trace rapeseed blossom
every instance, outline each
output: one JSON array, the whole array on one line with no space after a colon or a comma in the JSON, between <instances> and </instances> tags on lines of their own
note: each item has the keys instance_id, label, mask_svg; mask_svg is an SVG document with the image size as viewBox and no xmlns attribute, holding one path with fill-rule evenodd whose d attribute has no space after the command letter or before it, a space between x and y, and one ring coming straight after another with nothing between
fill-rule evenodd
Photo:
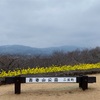
<instances>
[{"instance_id":1,"label":"rapeseed blossom","mask_svg":"<svg viewBox=\"0 0 100 100\"><path fill-rule=\"evenodd\" d=\"M7 72L3 70L1 71L0 76L1 77L8 77L21 75L34 74L40 74L54 72L61 72L65 71L63 72L67 71L65 72L69 71L73 71L76 70L74 71L82 70L97 69L99 69L100 67L100 63L95 63L97 64L82 64L71 66L72 65L67 65L59 66L53 65L49 67L42 67L38 68L40 67L33 68L21 69L17 69L12 71L10 70Z\"/></svg>"}]
</instances>

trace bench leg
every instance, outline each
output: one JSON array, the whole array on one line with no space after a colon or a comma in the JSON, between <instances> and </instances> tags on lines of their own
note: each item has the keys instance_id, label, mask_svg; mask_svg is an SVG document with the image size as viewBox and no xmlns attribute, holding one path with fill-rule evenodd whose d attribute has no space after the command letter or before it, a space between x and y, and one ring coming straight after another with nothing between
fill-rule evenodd
<instances>
[{"instance_id":1,"label":"bench leg","mask_svg":"<svg viewBox=\"0 0 100 100\"><path fill-rule=\"evenodd\" d=\"M88 89L88 76L82 76L80 82L79 83L79 87L83 89L81 90L85 90Z\"/></svg>"},{"instance_id":2,"label":"bench leg","mask_svg":"<svg viewBox=\"0 0 100 100\"><path fill-rule=\"evenodd\" d=\"M20 77L15 77L15 94L20 94L21 92L21 86Z\"/></svg>"}]
</instances>

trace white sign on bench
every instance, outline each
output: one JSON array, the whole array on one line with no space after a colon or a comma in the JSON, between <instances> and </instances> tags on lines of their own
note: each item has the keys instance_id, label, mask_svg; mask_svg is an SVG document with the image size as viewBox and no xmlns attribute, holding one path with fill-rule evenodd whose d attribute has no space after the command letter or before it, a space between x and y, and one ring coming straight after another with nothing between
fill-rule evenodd
<instances>
[{"instance_id":1,"label":"white sign on bench","mask_svg":"<svg viewBox=\"0 0 100 100\"><path fill-rule=\"evenodd\" d=\"M56 82L60 83L64 82L62 83L68 82L66 83L70 82L68 83L74 83L75 82L76 84L76 77L37 77L35 78L29 77L26 78L26 83L52 83L50 82L55 83L55 82L58 83Z\"/></svg>"}]
</instances>

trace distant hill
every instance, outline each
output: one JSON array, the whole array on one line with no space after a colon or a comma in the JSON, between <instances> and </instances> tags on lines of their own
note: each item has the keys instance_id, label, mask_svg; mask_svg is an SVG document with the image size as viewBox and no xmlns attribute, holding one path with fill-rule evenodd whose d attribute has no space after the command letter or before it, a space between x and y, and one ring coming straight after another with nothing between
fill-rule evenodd
<instances>
[{"instance_id":1,"label":"distant hill","mask_svg":"<svg viewBox=\"0 0 100 100\"><path fill-rule=\"evenodd\" d=\"M5 46L0 46L0 54L8 54L15 55L13 54L24 55L39 55L37 54L44 55L49 55L53 53L55 51L61 51L65 52L72 51L78 49L78 47L72 46L64 46L56 47L42 48L35 48L27 46L19 45L3 45Z\"/></svg>"}]
</instances>

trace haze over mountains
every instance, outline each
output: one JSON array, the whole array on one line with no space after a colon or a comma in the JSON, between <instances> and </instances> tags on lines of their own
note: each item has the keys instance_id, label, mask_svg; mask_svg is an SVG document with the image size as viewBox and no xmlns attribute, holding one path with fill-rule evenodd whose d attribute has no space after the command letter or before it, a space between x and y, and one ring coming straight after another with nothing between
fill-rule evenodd
<instances>
[{"instance_id":1,"label":"haze over mountains","mask_svg":"<svg viewBox=\"0 0 100 100\"><path fill-rule=\"evenodd\" d=\"M15 55L13 54L24 55L40 55L38 54L43 55L49 55L56 51L61 51L65 52L72 51L78 49L83 49L75 46L64 46L56 47L42 48L36 48L27 46L19 45L3 45L5 46L0 46L0 54L5 55L3 54L8 54Z\"/></svg>"}]
</instances>

